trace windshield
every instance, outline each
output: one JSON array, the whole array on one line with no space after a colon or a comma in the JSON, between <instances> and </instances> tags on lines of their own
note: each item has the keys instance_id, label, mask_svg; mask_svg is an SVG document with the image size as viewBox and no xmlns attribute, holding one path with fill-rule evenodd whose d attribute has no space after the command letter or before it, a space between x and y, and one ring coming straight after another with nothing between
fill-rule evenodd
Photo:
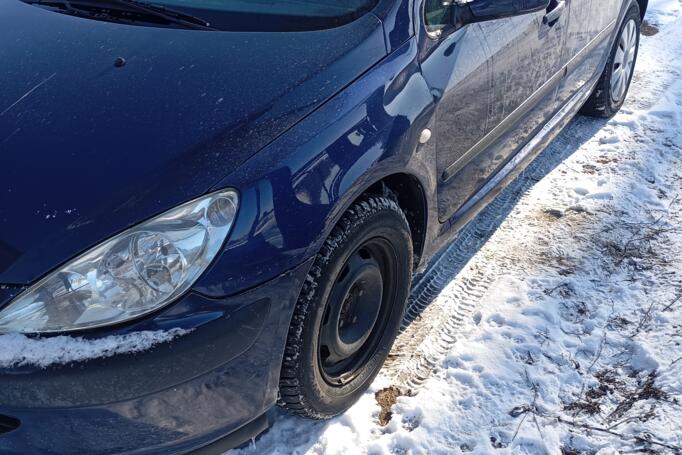
<instances>
[{"instance_id":1,"label":"windshield","mask_svg":"<svg viewBox=\"0 0 682 455\"><path fill-rule=\"evenodd\" d=\"M212 27L223 30L246 31L290 31L329 28L349 22L371 10L379 0L146 0L147 2L181 10L201 17L208 20Z\"/></svg>"}]
</instances>

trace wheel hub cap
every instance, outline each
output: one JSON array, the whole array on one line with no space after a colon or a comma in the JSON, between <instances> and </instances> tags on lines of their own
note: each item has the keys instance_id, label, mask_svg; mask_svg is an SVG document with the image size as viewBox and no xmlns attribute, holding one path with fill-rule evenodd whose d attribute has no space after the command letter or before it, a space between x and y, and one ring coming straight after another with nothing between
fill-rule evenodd
<instances>
[{"instance_id":1,"label":"wheel hub cap","mask_svg":"<svg viewBox=\"0 0 682 455\"><path fill-rule=\"evenodd\" d=\"M629 82L633 73L637 47L637 27L634 20L630 20L625 26L621 35L615 57L613 62L610 94L613 102L618 103L622 101L625 96Z\"/></svg>"},{"instance_id":2,"label":"wheel hub cap","mask_svg":"<svg viewBox=\"0 0 682 455\"><path fill-rule=\"evenodd\" d=\"M327 307L323 318L320 336L320 356L324 373L332 377L343 376L354 369L355 364L361 363L362 349L372 334L382 308L384 283L381 264L367 248L360 248L347 261L338 277L329 297Z\"/></svg>"}]
</instances>

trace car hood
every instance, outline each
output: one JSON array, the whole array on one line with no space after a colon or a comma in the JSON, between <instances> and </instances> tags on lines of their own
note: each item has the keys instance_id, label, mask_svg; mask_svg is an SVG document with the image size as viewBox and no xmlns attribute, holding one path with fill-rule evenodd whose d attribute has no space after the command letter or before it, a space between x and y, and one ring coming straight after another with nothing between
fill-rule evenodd
<instances>
[{"instance_id":1,"label":"car hood","mask_svg":"<svg viewBox=\"0 0 682 455\"><path fill-rule=\"evenodd\" d=\"M211 32L132 26L83 19L52 12L13 0L0 0L0 245L0 284L28 284L72 257L125 228L201 194L385 56L384 34L379 20L370 14L342 27L312 32L272 33Z\"/></svg>"}]
</instances>

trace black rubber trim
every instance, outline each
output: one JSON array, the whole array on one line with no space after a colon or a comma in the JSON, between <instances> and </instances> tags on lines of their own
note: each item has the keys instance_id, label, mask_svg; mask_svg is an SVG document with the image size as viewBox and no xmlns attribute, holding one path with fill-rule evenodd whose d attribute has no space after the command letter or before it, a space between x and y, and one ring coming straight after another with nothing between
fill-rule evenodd
<instances>
[{"instance_id":1,"label":"black rubber trim","mask_svg":"<svg viewBox=\"0 0 682 455\"><path fill-rule=\"evenodd\" d=\"M187 455L219 455L223 454L227 451L245 445L269 428L271 423L271 418L272 412L266 412L249 423L243 426L237 430L205 446L188 453Z\"/></svg>"},{"instance_id":2,"label":"black rubber trim","mask_svg":"<svg viewBox=\"0 0 682 455\"><path fill-rule=\"evenodd\" d=\"M13 417L5 415L0 414L0 436L11 432L19 428L21 424L19 420Z\"/></svg>"}]
</instances>

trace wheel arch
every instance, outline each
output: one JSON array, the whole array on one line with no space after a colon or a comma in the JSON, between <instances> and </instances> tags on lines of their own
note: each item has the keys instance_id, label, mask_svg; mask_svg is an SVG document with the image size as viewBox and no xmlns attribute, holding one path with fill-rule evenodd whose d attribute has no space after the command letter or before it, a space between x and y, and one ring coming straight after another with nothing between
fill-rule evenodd
<instances>
[{"instance_id":1,"label":"wheel arch","mask_svg":"<svg viewBox=\"0 0 682 455\"><path fill-rule=\"evenodd\" d=\"M356 200L368 193L379 194L387 194L395 199L407 218L411 233L414 255L414 262L415 266L419 264L425 247L428 215L428 207L425 190L419 179L414 175L407 173L396 173L384 177L373 184L359 196Z\"/></svg>"},{"instance_id":2,"label":"wheel arch","mask_svg":"<svg viewBox=\"0 0 682 455\"><path fill-rule=\"evenodd\" d=\"M433 97L421 74L416 58L418 52L416 40L410 40L378 66L241 166L239 170L216 184L215 188L232 187L240 189L240 213L220 256L193 289L205 295L219 297L259 284L286 271L317 254L326 239L351 205L368 191L394 193L399 204L406 213L413 237L415 257L422 261L431 244L436 178L433 163L434 149L431 144L420 144L420 133L430 125L434 109ZM225 280L226 273L230 274L231 280Z\"/></svg>"}]
</instances>

